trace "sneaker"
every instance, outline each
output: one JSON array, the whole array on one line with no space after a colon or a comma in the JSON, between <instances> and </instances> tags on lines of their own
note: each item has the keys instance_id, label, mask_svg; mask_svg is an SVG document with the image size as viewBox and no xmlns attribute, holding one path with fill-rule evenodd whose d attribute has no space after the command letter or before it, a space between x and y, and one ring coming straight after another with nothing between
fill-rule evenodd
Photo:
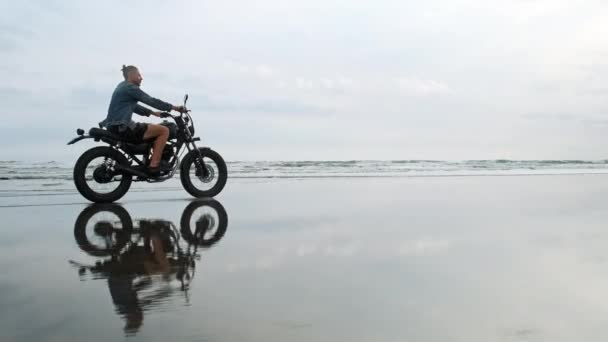
<instances>
[{"instance_id":1,"label":"sneaker","mask_svg":"<svg viewBox=\"0 0 608 342\"><path fill-rule=\"evenodd\" d=\"M155 167L148 167L147 173L152 177L156 177L160 176L161 172L164 171L171 171L172 168L170 164L164 161L161 161L160 165Z\"/></svg>"},{"instance_id":2,"label":"sneaker","mask_svg":"<svg viewBox=\"0 0 608 342\"><path fill-rule=\"evenodd\" d=\"M152 168L148 168L147 173L151 178L156 178L160 176L161 174L161 168L159 167L150 167Z\"/></svg>"}]
</instances>

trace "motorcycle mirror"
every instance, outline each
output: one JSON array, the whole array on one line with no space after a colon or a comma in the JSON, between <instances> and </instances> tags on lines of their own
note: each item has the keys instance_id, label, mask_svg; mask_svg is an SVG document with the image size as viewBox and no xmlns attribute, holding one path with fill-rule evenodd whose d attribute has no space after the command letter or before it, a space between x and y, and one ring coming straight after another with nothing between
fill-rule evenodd
<instances>
[{"instance_id":1,"label":"motorcycle mirror","mask_svg":"<svg viewBox=\"0 0 608 342\"><path fill-rule=\"evenodd\" d=\"M188 98L188 94L185 94L184 99L184 104L187 102Z\"/></svg>"}]
</instances>

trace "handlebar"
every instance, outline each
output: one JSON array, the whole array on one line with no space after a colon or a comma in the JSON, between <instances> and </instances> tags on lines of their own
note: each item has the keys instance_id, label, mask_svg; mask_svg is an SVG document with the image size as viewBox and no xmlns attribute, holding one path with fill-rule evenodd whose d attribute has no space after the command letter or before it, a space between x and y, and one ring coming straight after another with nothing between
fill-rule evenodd
<instances>
[{"instance_id":1,"label":"handlebar","mask_svg":"<svg viewBox=\"0 0 608 342\"><path fill-rule=\"evenodd\" d=\"M188 95L187 93L184 97L184 106L183 104L184 109L185 110L179 113L186 114L192 112L186 108L186 104L188 99ZM161 118L167 118L172 117L172 114L169 112L161 112L160 117Z\"/></svg>"},{"instance_id":2,"label":"handlebar","mask_svg":"<svg viewBox=\"0 0 608 342\"><path fill-rule=\"evenodd\" d=\"M160 114L160 118L169 118L174 116L169 112L161 112ZM186 109L182 112L179 113L185 114L189 113L192 111L188 109Z\"/></svg>"}]
</instances>

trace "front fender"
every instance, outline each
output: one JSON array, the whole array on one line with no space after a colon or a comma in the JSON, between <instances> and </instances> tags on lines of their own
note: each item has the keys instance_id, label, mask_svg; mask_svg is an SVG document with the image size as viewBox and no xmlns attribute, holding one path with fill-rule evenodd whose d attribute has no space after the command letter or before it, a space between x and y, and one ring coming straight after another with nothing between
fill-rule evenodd
<instances>
[{"instance_id":1,"label":"front fender","mask_svg":"<svg viewBox=\"0 0 608 342\"><path fill-rule=\"evenodd\" d=\"M87 135L83 135L75 138L68 142L67 145L70 145L75 143L81 140L86 139L92 138L92 137Z\"/></svg>"}]
</instances>

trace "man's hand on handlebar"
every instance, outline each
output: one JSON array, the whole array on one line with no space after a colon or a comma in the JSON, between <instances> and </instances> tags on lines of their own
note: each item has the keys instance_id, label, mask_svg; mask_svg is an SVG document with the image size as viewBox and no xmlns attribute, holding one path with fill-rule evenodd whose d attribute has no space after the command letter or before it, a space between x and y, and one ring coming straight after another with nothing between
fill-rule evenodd
<instances>
[{"instance_id":1,"label":"man's hand on handlebar","mask_svg":"<svg viewBox=\"0 0 608 342\"><path fill-rule=\"evenodd\" d=\"M179 111L177 112L183 113L187 111L186 107L184 106L172 106L172 110Z\"/></svg>"},{"instance_id":2,"label":"man's hand on handlebar","mask_svg":"<svg viewBox=\"0 0 608 342\"><path fill-rule=\"evenodd\" d=\"M150 114L161 118L166 118L171 116L172 115L168 112L153 112ZM184 106L172 106L172 110L173 110L177 111L181 113L185 113L188 112L187 108Z\"/></svg>"},{"instance_id":3,"label":"man's hand on handlebar","mask_svg":"<svg viewBox=\"0 0 608 342\"><path fill-rule=\"evenodd\" d=\"M152 115L162 118L166 118L170 116L170 113L166 112L152 112Z\"/></svg>"}]
</instances>

